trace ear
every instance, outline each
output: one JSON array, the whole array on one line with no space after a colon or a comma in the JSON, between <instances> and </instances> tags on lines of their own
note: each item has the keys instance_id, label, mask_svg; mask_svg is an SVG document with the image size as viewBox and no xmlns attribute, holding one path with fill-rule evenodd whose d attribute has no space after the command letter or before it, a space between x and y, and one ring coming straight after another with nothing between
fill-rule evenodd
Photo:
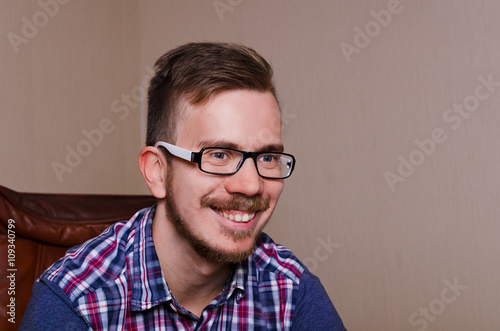
<instances>
[{"instance_id":1,"label":"ear","mask_svg":"<svg viewBox=\"0 0 500 331\"><path fill-rule=\"evenodd\" d=\"M166 197L166 179L167 163L165 158L157 148L152 146L146 146L141 151L139 157L139 167L147 185L153 195L158 199L162 199Z\"/></svg>"}]
</instances>

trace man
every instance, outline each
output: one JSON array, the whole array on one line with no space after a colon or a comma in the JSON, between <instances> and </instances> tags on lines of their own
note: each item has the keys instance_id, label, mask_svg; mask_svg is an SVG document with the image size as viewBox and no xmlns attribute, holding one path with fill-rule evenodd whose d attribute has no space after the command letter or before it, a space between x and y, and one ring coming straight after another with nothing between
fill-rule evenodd
<instances>
[{"instance_id":1,"label":"man","mask_svg":"<svg viewBox=\"0 0 500 331\"><path fill-rule=\"evenodd\" d=\"M147 185L158 201L154 207L139 211L129 222L119 222L98 237L68 251L66 255L46 271L34 285L33 294L21 327L25 329L35 329L67 327L71 329L196 330L310 330L315 329L344 330L344 326L321 284L289 250L273 242L262 230L270 218L283 188L285 178L290 177L296 161L292 155L284 153L281 138L280 112L272 80L272 69L262 57L251 49L235 44L209 43L191 43L164 54L156 63L156 74L149 87L147 145L140 153L139 166Z\"/></svg>"}]
</instances>

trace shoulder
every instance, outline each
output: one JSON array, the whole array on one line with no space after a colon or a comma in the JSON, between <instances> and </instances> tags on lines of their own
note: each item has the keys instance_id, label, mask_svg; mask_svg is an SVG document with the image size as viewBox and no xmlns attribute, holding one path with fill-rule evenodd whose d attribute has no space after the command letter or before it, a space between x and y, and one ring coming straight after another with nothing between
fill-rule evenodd
<instances>
[{"instance_id":1,"label":"shoulder","mask_svg":"<svg viewBox=\"0 0 500 331\"><path fill-rule=\"evenodd\" d=\"M302 276L300 284L295 294L296 307L293 322L293 326L292 330L319 329L341 331L345 330L343 323L337 311L329 297L325 289L318 278L306 269Z\"/></svg>"},{"instance_id":2,"label":"shoulder","mask_svg":"<svg viewBox=\"0 0 500 331\"><path fill-rule=\"evenodd\" d=\"M296 285L298 285L303 274L306 268L302 262L286 247L275 243L267 234L262 233L258 239L255 251L253 256L255 260L255 265L258 271L266 273L269 272L280 275L292 281Z\"/></svg>"},{"instance_id":3,"label":"shoulder","mask_svg":"<svg viewBox=\"0 0 500 331\"><path fill-rule=\"evenodd\" d=\"M24 312L24 317L18 330L53 330L57 329L66 330L88 330L89 328L85 322L73 309L72 305L67 296L57 285L47 281L41 281L34 284L32 296Z\"/></svg>"},{"instance_id":4,"label":"shoulder","mask_svg":"<svg viewBox=\"0 0 500 331\"><path fill-rule=\"evenodd\" d=\"M78 297L113 282L123 271L127 265L128 256L132 254L134 242L134 237L140 221L149 209L143 209L135 214L130 220L117 222L98 236L82 244L69 249L64 257L59 260L43 273L39 280L45 280L55 284L63 290L72 301Z\"/></svg>"},{"instance_id":5,"label":"shoulder","mask_svg":"<svg viewBox=\"0 0 500 331\"><path fill-rule=\"evenodd\" d=\"M319 279L309 271L303 263L286 247L275 243L267 234L262 233L258 240L255 252L253 257L255 261L255 266L259 275L258 279L263 283L267 290L268 288L275 289L275 283L280 288L287 288L292 298L291 304L293 320L292 326L292 330L320 329L324 329L341 331L345 329L341 319ZM280 289L279 293L283 293Z\"/></svg>"}]
</instances>

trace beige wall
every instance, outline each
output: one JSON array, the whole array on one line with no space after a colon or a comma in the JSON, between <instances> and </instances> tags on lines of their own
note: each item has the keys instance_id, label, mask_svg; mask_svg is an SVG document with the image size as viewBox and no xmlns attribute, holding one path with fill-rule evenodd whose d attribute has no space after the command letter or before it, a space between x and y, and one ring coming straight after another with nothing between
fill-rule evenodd
<instances>
[{"instance_id":1,"label":"beige wall","mask_svg":"<svg viewBox=\"0 0 500 331\"><path fill-rule=\"evenodd\" d=\"M0 5L2 43L0 51L2 62L0 96L3 103L2 112L0 149L1 153L0 174L0 184L19 190L50 192L132 192L143 189L141 176L136 171L137 152L142 145L140 139L140 106L131 109L127 116L123 110L113 112L114 108L122 107L121 94L130 94L132 88L139 84L140 73L139 69L137 3L116 1L60 1L64 4L47 6L45 11L38 1L2 1ZM83 133L84 129L91 136L90 141ZM39 1L43 3L59 3L52 1ZM53 169L58 168L59 177ZM117 98L120 102L112 105ZM81 152L82 156L72 155Z\"/></svg>"},{"instance_id":2,"label":"beige wall","mask_svg":"<svg viewBox=\"0 0 500 331\"><path fill-rule=\"evenodd\" d=\"M2 43L0 51L2 61L0 91L2 102L0 183L18 190L52 192L147 193L135 162L144 137L144 104L140 102L141 82L156 58L168 49L188 41L213 40L234 41L253 46L273 63L285 121L283 138L287 149L298 157L297 171L289 181L268 231L278 241L290 247L319 275L350 330L498 330L500 301L498 252L500 231L500 171L499 163L500 86L481 87L480 76L500 83L499 2L455 0L293 1L236 0L123 2L75 1L60 6L59 12L15 53L6 35L11 31L21 35L23 15L30 20L41 7L35 0L29 4L11 0L0 4ZM84 130L95 129L102 120L113 128L72 171L57 179L51 163L65 163L66 146L85 148ZM381 28L370 11L392 10L390 21ZM389 171L400 178L391 188L384 176ZM372 36L369 41L358 36L357 27L364 30L366 25ZM401 158L420 164L413 170L400 166ZM227 11L218 13L213 4L225 3ZM424 143L427 154L422 153L414 140ZM121 98L134 92L127 107ZM352 52L348 57L343 54L342 47ZM435 136L434 149L427 140ZM460 123L458 110L464 104Z\"/></svg>"}]
</instances>

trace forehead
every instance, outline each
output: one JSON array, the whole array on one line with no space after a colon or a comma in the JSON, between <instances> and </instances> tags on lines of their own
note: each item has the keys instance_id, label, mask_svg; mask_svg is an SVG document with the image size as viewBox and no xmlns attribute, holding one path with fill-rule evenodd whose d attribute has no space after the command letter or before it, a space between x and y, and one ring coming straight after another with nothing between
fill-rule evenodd
<instances>
[{"instance_id":1,"label":"forehead","mask_svg":"<svg viewBox=\"0 0 500 331\"><path fill-rule=\"evenodd\" d=\"M270 145L276 146L281 145L281 121L279 107L271 92L262 92L246 90L232 90L222 92L211 98L208 102L201 106L195 107L187 105L178 127L177 145L185 148L195 150L217 142L230 144L240 149L250 151L257 150Z\"/></svg>"}]
</instances>

